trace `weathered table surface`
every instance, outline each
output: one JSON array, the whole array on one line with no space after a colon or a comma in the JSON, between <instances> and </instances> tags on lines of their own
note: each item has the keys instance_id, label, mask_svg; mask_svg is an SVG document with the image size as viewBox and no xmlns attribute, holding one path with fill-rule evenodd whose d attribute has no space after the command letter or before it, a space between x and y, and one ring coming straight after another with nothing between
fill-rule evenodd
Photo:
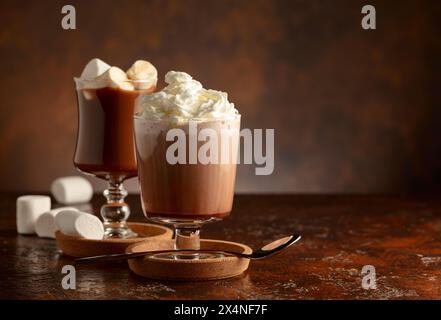
<instances>
[{"instance_id":1,"label":"weathered table surface","mask_svg":"<svg viewBox=\"0 0 441 320\"><path fill-rule=\"evenodd\" d=\"M203 231L203 237L242 242L256 247L282 235L300 232L303 238L298 244L277 256L265 260L253 261L248 271L240 277L219 281L184 283L149 280L133 275L124 262L77 266L77 290L63 290L61 286L61 267L72 262L70 258L60 255L53 240L17 235L15 224L15 200L18 194L2 193L0 197L1 212L0 217L1 239L0 272L0 298L9 299L406 299L441 299L441 197L357 196L285 195L236 195L233 214L226 220L206 226ZM362 268L365 264L375 266L377 281L377 289L365 290L362 286ZM127 197L132 209L131 220L144 221L137 194ZM98 194L88 208L96 212L103 200Z\"/></svg>"}]
</instances>

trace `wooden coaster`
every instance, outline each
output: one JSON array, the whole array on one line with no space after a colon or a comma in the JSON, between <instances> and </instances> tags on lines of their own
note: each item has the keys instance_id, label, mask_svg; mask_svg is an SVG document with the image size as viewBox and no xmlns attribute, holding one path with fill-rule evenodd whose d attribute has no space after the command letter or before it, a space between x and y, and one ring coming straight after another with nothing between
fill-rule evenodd
<instances>
[{"instance_id":1,"label":"wooden coaster","mask_svg":"<svg viewBox=\"0 0 441 320\"><path fill-rule=\"evenodd\" d=\"M220 258L193 260L172 260L149 257L128 260L130 269L136 274L145 277L153 279L183 281L194 281L223 279L233 277L241 274L249 267L249 259L228 256ZM201 241L201 249L226 250L236 252L251 253L252 249L245 245L239 243L216 240L209 240L205 239ZM173 240L159 240L157 241L148 241L135 243L126 248L126 252L138 252L156 250L165 250L172 249L174 244Z\"/></svg>"},{"instance_id":2,"label":"wooden coaster","mask_svg":"<svg viewBox=\"0 0 441 320\"><path fill-rule=\"evenodd\" d=\"M64 234L59 231L56 232L56 243L58 248L63 251L64 254L75 257L82 257L107 254L124 253L127 247L128 246L137 242L144 241L150 242L162 239L167 240L171 239L173 234L172 230L166 227L159 225L143 223L128 223L128 226L139 235L138 237L125 239L113 239L96 240L86 239L79 237L69 236Z\"/></svg>"}]
</instances>

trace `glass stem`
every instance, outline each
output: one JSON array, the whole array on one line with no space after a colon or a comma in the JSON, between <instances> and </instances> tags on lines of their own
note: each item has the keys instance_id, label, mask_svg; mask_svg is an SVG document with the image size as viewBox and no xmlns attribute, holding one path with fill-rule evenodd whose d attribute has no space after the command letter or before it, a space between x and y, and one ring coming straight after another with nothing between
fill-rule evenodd
<instances>
[{"instance_id":1,"label":"glass stem","mask_svg":"<svg viewBox=\"0 0 441 320\"><path fill-rule=\"evenodd\" d=\"M184 250L188 249L195 250L200 250L200 225L191 225L189 226L175 225L175 250Z\"/></svg>"},{"instance_id":2,"label":"glass stem","mask_svg":"<svg viewBox=\"0 0 441 320\"><path fill-rule=\"evenodd\" d=\"M124 187L122 182L115 181L113 180L109 180L108 183L108 187L105 191L104 189L103 195L107 198L107 202L110 203L122 203L124 199L127 195L128 194Z\"/></svg>"},{"instance_id":3,"label":"glass stem","mask_svg":"<svg viewBox=\"0 0 441 320\"><path fill-rule=\"evenodd\" d=\"M113 179L111 178L108 182L108 188L103 193L107 200L106 204L103 205L101 209L101 215L103 218L106 238L113 237L124 238L133 236L133 235L127 225L126 221L130 214L130 210L128 204L124 202L124 199L128 194L120 180Z\"/></svg>"}]
</instances>

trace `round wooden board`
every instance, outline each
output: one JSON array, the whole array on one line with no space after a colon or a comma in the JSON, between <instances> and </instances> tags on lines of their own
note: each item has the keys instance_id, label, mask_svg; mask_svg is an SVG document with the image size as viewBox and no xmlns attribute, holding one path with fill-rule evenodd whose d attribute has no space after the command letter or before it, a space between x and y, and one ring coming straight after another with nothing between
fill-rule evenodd
<instances>
[{"instance_id":1,"label":"round wooden board","mask_svg":"<svg viewBox=\"0 0 441 320\"><path fill-rule=\"evenodd\" d=\"M173 231L166 227L159 225L143 223L128 223L129 227L139 235L138 237L125 239L113 239L94 240L65 235L59 231L56 232L56 243L58 248L66 255L74 257L82 257L107 254L124 253L127 247L132 244L142 241L150 242L151 241L168 240L172 239Z\"/></svg>"},{"instance_id":2,"label":"round wooden board","mask_svg":"<svg viewBox=\"0 0 441 320\"><path fill-rule=\"evenodd\" d=\"M149 257L128 260L129 268L136 274L147 278L164 280L187 281L215 280L228 278L240 275L248 269L250 259L227 256L220 258L193 260L172 260ZM216 240L211 240L205 239L201 241L201 249L226 250L236 252L251 253L252 249L245 245L239 243ZM173 240L164 240L162 241L148 241L135 243L126 248L126 252L139 252L155 250L164 250L173 249L174 244Z\"/></svg>"}]
</instances>

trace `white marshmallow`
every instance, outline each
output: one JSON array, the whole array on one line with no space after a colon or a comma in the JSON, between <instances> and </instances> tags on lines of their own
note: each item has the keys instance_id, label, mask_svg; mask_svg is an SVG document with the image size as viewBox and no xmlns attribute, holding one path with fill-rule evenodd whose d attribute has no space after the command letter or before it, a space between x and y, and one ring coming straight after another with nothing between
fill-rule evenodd
<instances>
[{"instance_id":1,"label":"white marshmallow","mask_svg":"<svg viewBox=\"0 0 441 320\"><path fill-rule=\"evenodd\" d=\"M83 215L79 217L75 221L75 230L78 235L84 238L88 239L92 239L99 240L103 239L104 233L104 226L99 218L90 214L86 214L88 215Z\"/></svg>"},{"instance_id":2,"label":"white marshmallow","mask_svg":"<svg viewBox=\"0 0 441 320\"><path fill-rule=\"evenodd\" d=\"M104 227L100 219L93 215L84 212L72 210L65 210L58 213L55 217L55 222L56 228L66 235L73 236L81 237L89 239L102 239L104 234Z\"/></svg>"},{"instance_id":3,"label":"white marshmallow","mask_svg":"<svg viewBox=\"0 0 441 320\"><path fill-rule=\"evenodd\" d=\"M25 196L21 196L17 198L16 207L16 213L17 229L18 233L23 234L35 234L35 223L38 217L42 214L50 209L51 205L51 201L50 197L46 196L30 195Z\"/></svg>"},{"instance_id":4,"label":"white marshmallow","mask_svg":"<svg viewBox=\"0 0 441 320\"><path fill-rule=\"evenodd\" d=\"M135 88L135 87L132 83L128 82L122 82L119 84L119 88L123 90L129 91L133 91Z\"/></svg>"},{"instance_id":5,"label":"white marshmallow","mask_svg":"<svg viewBox=\"0 0 441 320\"><path fill-rule=\"evenodd\" d=\"M107 71L112 67L106 63L98 58L93 58L95 59L90 60L83 70L83 71L80 78L83 80L92 80L98 77Z\"/></svg>"},{"instance_id":6,"label":"white marshmallow","mask_svg":"<svg viewBox=\"0 0 441 320\"><path fill-rule=\"evenodd\" d=\"M67 177L62 177L57 179L52 183L51 187L51 191L55 199L60 203L65 204L80 203L89 202L93 195L93 189L89 181L84 178L80 176L71 176Z\"/></svg>"},{"instance_id":7,"label":"white marshmallow","mask_svg":"<svg viewBox=\"0 0 441 320\"><path fill-rule=\"evenodd\" d=\"M55 216L60 212L66 210L70 210L77 211L79 210L73 207L62 207L60 208L53 209L44 213L37 218L35 225L35 231L39 237L50 238L55 238L55 232L57 229L55 223Z\"/></svg>"},{"instance_id":8,"label":"white marshmallow","mask_svg":"<svg viewBox=\"0 0 441 320\"><path fill-rule=\"evenodd\" d=\"M107 71L97 78L96 77L97 82L106 83L108 87L120 88L126 90L133 90L134 88L132 84L130 83L128 78L125 72L121 69L117 67L111 67L111 68L107 70Z\"/></svg>"},{"instance_id":9,"label":"white marshmallow","mask_svg":"<svg viewBox=\"0 0 441 320\"><path fill-rule=\"evenodd\" d=\"M134 84L136 89L147 89L153 87L151 86L156 86L158 77L157 69L149 62L144 60L138 60L126 71L127 75L131 80L135 80Z\"/></svg>"},{"instance_id":10,"label":"white marshmallow","mask_svg":"<svg viewBox=\"0 0 441 320\"><path fill-rule=\"evenodd\" d=\"M58 213L55 217L55 228L63 233L67 235L77 236L77 233L75 231L75 220L82 215L88 214L86 213L81 211L75 210L63 210Z\"/></svg>"},{"instance_id":11,"label":"white marshmallow","mask_svg":"<svg viewBox=\"0 0 441 320\"><path fill-rule=\"evenodd\" d=\"M93 98L94 94L93 90L108 87L112 87L117 88L124 81L128 81L127 75L119 68L115 67L111 67L103 73L95 78L89 79L81 79L83 80L87 80L82 83L81 82L82 88L85 95L86 99L90 99ZM91 92L88 92L87 89L92 89Z\"/></svg>"}]
</instances>

